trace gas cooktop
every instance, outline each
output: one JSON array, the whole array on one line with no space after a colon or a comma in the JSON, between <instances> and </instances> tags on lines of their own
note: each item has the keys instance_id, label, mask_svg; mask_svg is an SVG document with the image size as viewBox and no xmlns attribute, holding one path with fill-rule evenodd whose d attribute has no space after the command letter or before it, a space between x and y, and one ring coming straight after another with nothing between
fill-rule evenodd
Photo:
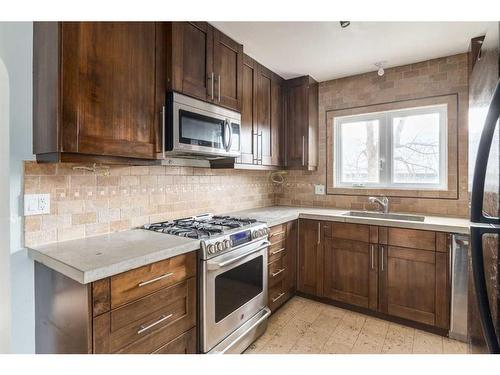
<instances>
[{"instance_id":1,"label":"gas cooktop","mask_svg":"<svg viewBox=\"0 0 500 375\"><path fill-rule=\"evenodd\" d=\"M148 224L143 227L144 229L151 230L163 233L198 239L205 239L221 235L230 230L249 226L257 222L257 220L249 218L242 218L227 216L213 216L210 214L203 215L152 224Z\"/></svg>"},{"instance_id":2,"label":"gas cooktop","mask_svg":"<svg viewBox=\"0 0 500 375\"><path fill-rule=\"evenodd\" d=\"M200 240L201 256L202 259L208 259L228 252L241 247L248 243L262 239L266 239L269 234L269 230L266 224L250 218L223 216L207 214L203 215L175 220L144 225L143 229Z\"/></svg>"}]
</instances>

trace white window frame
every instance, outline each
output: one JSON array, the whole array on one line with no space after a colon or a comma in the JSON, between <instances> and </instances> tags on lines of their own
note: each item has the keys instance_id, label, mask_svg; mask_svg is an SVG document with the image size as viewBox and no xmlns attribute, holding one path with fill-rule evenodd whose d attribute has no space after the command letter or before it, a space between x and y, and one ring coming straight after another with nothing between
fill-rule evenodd
<instances>
[{"instance_id":1,"label":"white window frame","mask_svg":"<svg viewBox=\"0 0 500 375\"><path fill-rule=\"evenodd\" d=\"M334 118L333 124L334 130L333 153L334 157L333 170L334 188L377 189L410 190L447 190L448 186L448 104L440 104L434 105L368 113L338 117ZM394 117L429 114L438 112L440 115L440 123L439 138L440 148L439 152L440 156L440 183L395 183L393 177L394 173L393 162L393 129L392 125ZM341 181L342 171L342 156L341 125L347 123L368 120L379 120L379 183L354 183Z\"/></svg>"}]
</instances>

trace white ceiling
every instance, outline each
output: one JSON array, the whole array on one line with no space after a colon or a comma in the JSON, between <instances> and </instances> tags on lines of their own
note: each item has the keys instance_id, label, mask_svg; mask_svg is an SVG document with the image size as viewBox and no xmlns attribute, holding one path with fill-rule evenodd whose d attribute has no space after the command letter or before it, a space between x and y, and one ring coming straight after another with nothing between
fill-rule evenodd
<instances>
[{"instance_id":1,"label":"white ceiling","mask_svg":"<svg viewBox=\"0 0 500 375\"><path fill-rule=\"evenodd\" d=\"M466 52L471 38L485 33L487 22L352 22L348 28L342 29L338 22L211 22L214 26L242 44L246 53L286 79L308 74L319 81L324 81L376 70L374 63L386 60L385 67L393 67L440 57Z\"/></svg>"}]
</instances>

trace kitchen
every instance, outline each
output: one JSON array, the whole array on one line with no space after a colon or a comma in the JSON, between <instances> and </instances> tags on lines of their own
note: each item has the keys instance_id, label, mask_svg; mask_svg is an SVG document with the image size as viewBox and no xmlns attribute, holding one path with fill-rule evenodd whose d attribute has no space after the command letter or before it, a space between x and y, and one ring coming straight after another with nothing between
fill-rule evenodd
<instances>
[{"instance_id":1,"label":"kitchen","mask_svg":"<svg viewBox=\"0 0 500 375\"><path fill-rule=\"evenodd\" d=\"M32 38L32 135L31 157L21 157L21 242L32 265L33 353L70 354L221 354L455 354L498 353L498 242L494 236L498 219L498 134L499 22L407 23L346 21L314 22L230 22L152 21L148 22L33 22L27 32ZM332 59L333 52L317 59L332 35L343 47L371 34L362 51ZM365 58L373 52L368 46L380 37L389 39L382 58ZM394 51L390 43L411 38L422 47ZM301 53L293 49L306 40L316 40ZM429 42L429 36L438 33L443 37Z\"/></svg>"}]
</instances>

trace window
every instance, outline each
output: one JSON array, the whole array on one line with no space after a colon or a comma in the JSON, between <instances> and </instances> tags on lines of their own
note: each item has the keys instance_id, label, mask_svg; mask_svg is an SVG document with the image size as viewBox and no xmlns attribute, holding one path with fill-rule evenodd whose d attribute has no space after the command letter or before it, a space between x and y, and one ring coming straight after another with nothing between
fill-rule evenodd
<instances>
[{"instance_id":1,"label":"window","mask_svg":"<svg viewBox=\"0 0 500 375\"><path fill-rule=\"evenodd\" d=\"M446 190L448 177L447 168L447 104L339 117L334 118L334 187L414 189Z\"/></svg>"}]
</instances>

